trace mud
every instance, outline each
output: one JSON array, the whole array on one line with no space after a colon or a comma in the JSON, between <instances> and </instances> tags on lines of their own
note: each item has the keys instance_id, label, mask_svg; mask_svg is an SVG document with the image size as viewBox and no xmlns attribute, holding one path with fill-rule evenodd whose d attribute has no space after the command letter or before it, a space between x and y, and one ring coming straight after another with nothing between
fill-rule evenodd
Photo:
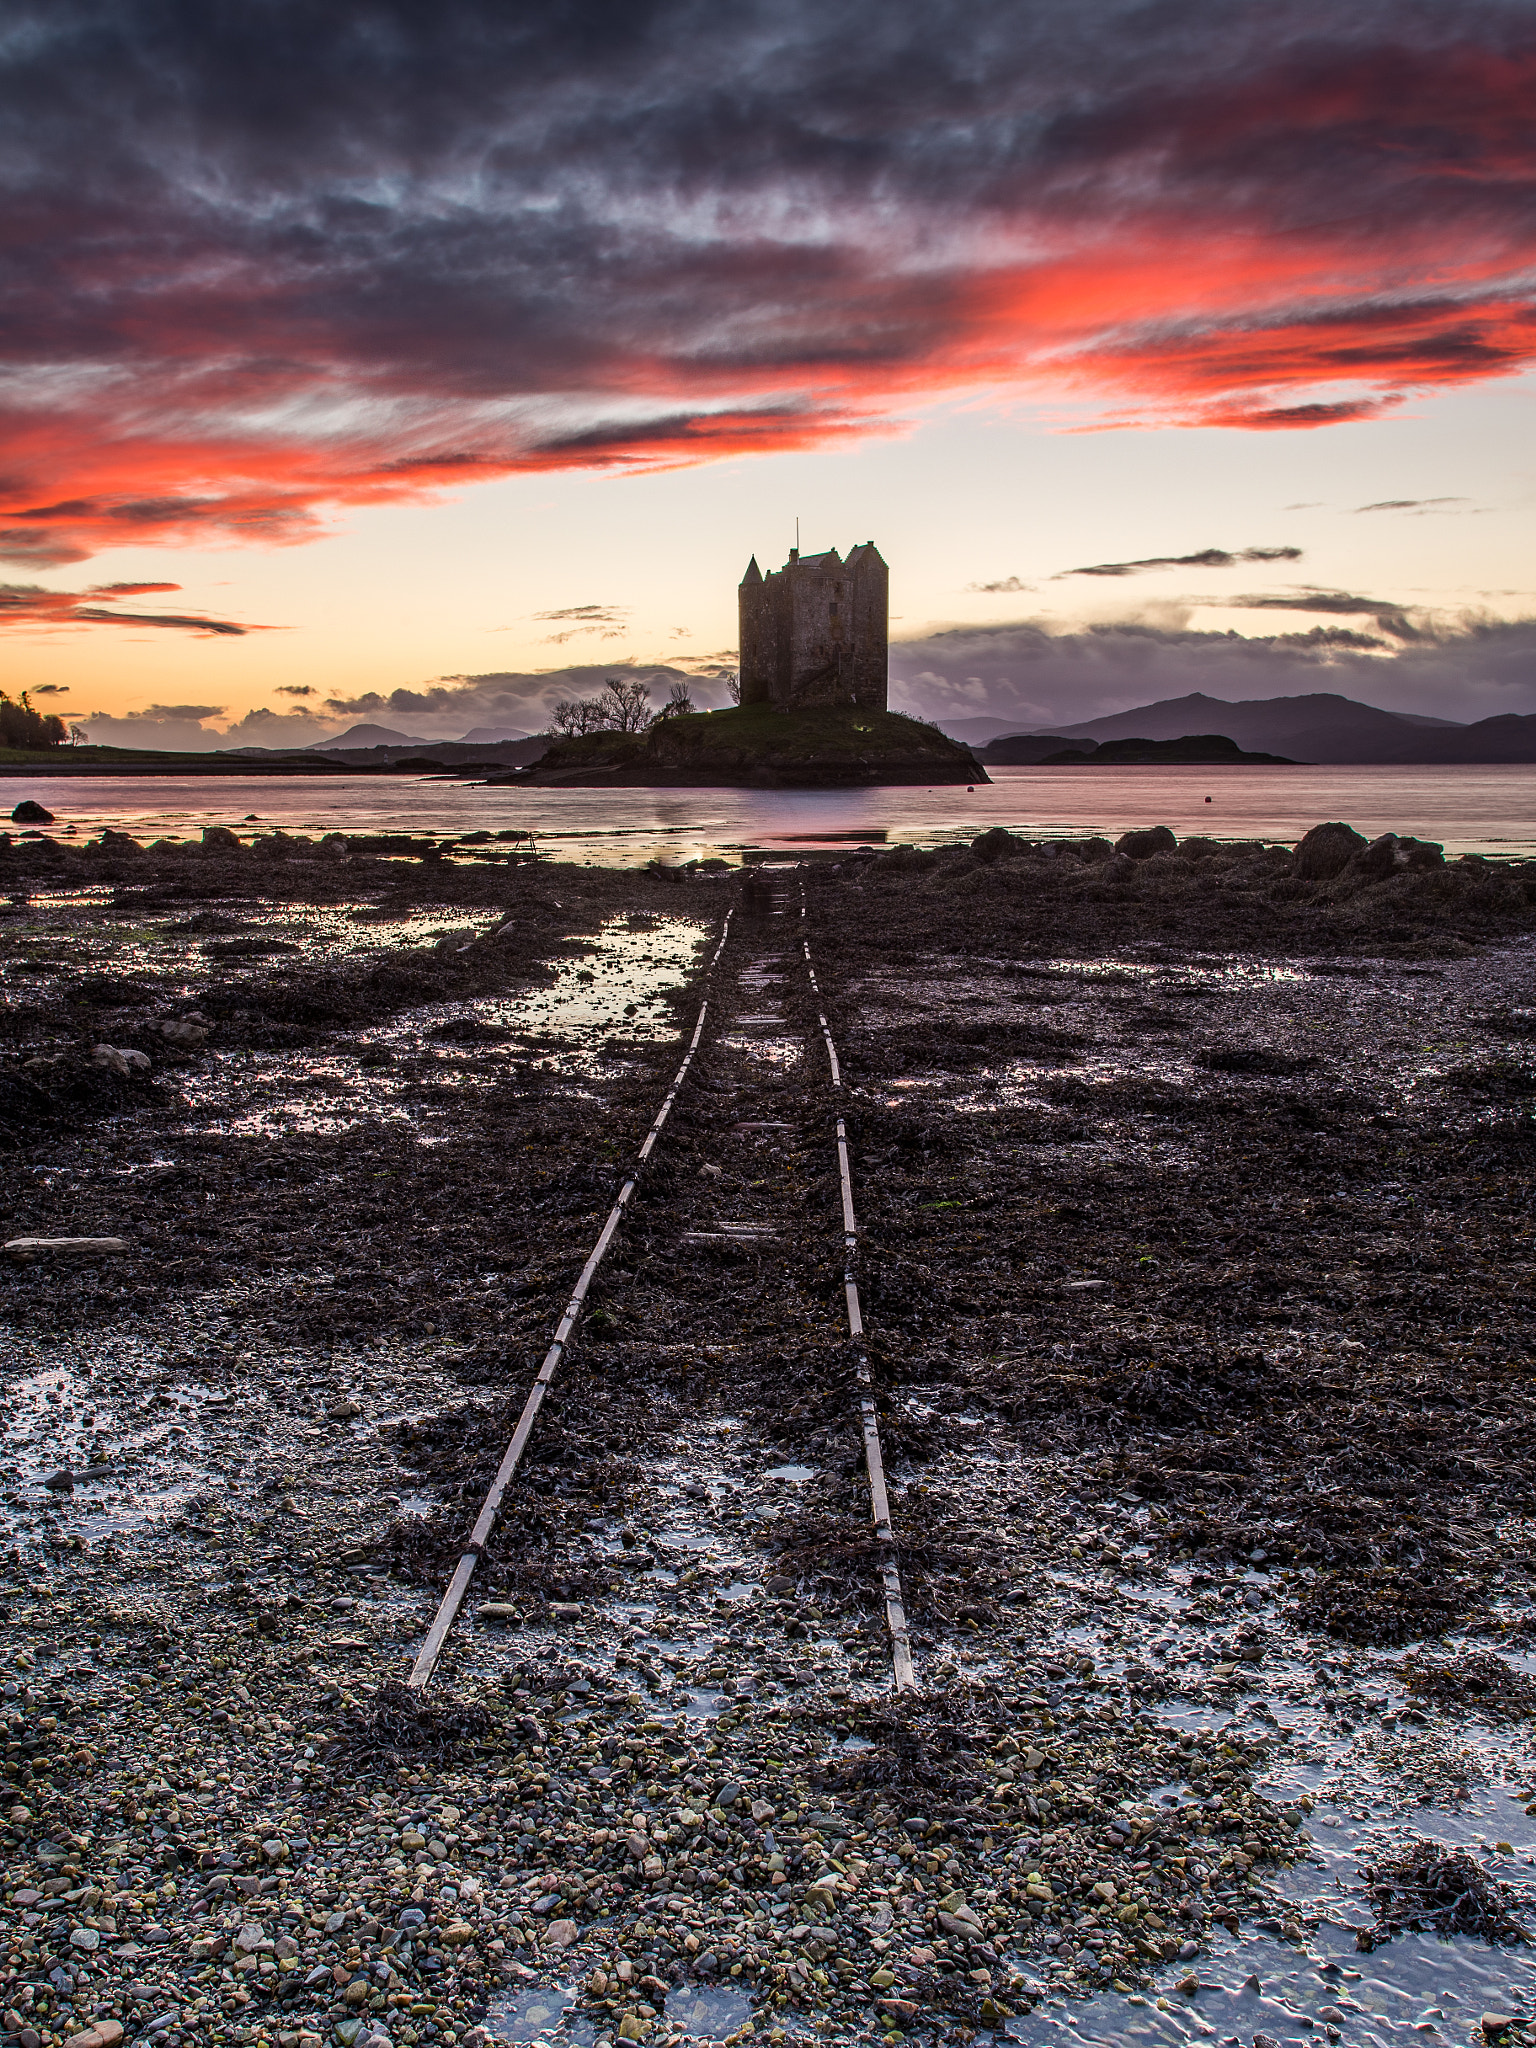
<instances>
[{"instance_id":1,"label":"mud","mask_svg":"<svg viewBox=\"0 0 1536 2048\"><path fill-rule=\"evenodd\" d=\"M29 842L1 855L7 1237L122 1238L127 1249L13 1255L0 1277L9 1342L7 1927L6 2027L45 2043L105 2016L161 2040L370 2042L910 2036L1184 2040L1223 2026L1415 2029L1441 1949L1487 2004L1530 2011L1532 1486L1532 886L1526 868L1375 856L1318 881L1264 849L1119 861L1101 844L1049 856L990 839L973 853L874 856L748 878L562 868L441 842L134 853ZM703 1051L607 1267L425 1705L399 1688L565 1298L671 1073L706 935L740 902ZM848 1071L864 1294L922 1695L892 1698L844 1321L833 1102L797 945L806 931Z\"/></svg>"}]
</instances>

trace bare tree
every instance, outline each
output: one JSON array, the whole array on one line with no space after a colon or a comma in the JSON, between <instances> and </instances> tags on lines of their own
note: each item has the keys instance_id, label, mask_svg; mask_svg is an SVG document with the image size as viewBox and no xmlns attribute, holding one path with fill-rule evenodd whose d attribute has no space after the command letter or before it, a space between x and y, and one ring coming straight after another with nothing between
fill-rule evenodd
<instances>
[{"instance_id":1,"label":"bare tree","mask_svg":"<svg viewBox=\"0 0 1536 2048\"><path fill-rule=\"evenodd\" d=\"M736 672L727 675L724 680L732 703L739 706L742 700L740 672Z\"/></svg>"},{"instance_id":2,"label":"bare tree","mask_svg":"<svg viewBox=\"0 0 1536 2048\"><path fill-rule=\"evenodd\" d=\"M657 714L658 720L693 714L697 708L684 680L673 682L667 702Z\"/></svg>"},{"instance_id":3,"label":"bare tree","mask_svg":"<svg viewBox=\"0 0 1536 2048\"><path fill-rule=\"evenodd\" d=\"M574 700L562 700L557 703L551 716L549 729L552 734L564 737L579 737L605 728L610 722L605 704L599 698Z\"/></svg>"},{"instance_id":4,"label":"bare tree","mask_svg":"<svg viewBox=\"0 0 1536 2048\"><path fill-rule=\"evenodd\" d=\"M650 686L637 678L609 678L603 699L599 700L605 715L604 722L611 729L624 733L639 733L646 729L653 717L649 704Z\"/></svg>"},{"instance_id":5,"label":"bare tree","mask_svg":"<svg viewBox=\"0 0 1536 2048\"><path fill-rule=\"evenodd\" d=\"M87 729L77 723L71 723L68 729L69 745L76 746L90 743Z\"/></svg>"}]
</instances>

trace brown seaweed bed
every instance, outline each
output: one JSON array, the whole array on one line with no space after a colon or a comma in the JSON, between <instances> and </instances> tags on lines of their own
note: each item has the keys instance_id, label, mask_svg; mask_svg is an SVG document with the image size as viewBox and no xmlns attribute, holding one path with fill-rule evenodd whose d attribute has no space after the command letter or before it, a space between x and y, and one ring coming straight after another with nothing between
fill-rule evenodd
<instances>
[{"instance_id":1,"label":"brown seaweed bed","mask_svg":"<svg viewBox=\"0 0 1536 2048\"><path fill-rule=\"evenodd\" d=\"M1195 842L1130 860L1097 841L1038 848L993 832L967 851L889 854L754 876L563 868L432 840L137 848L28 841L0 850L0 1121L8 1238L120 1239L124 1247L11 1253L3 1269L8 1431L4 2029L28 2048L118 2024L133 2038L279 2044L1012 2036L1023 2041L1457 2037L1462 2000L1529 2013L1535 1463L1531 1404L1536 872L1381 842L1332 859ZM399 1684L571 1283L667 1081L707 935L736 904L711 1027L425 1703ZM923 1693L890 1696L843 1327L832 1101L797 948L805 930L849 1070L861 1264Z\"/></svg>"}]
</instances>

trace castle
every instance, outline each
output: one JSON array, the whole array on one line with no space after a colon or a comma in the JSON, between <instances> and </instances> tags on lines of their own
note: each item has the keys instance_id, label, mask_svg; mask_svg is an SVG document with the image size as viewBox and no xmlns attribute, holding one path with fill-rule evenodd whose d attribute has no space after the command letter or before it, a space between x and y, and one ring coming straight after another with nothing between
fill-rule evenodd
<instances>
[{"instance_id":1,"label":"castle","mask_svg":"<svg viewBox=\"0 0 1536 2048\"><path fill-rule=\"evenodd\" d=\"M784 709L815 705L841 705L881 711L887 710L888 664L888 568L872 542L855 546L844 561L835 550L803 557L793 548L784 569L762 576L754 555L739 587L741 704L770 703Z\"/></svg>"}]
</instances>

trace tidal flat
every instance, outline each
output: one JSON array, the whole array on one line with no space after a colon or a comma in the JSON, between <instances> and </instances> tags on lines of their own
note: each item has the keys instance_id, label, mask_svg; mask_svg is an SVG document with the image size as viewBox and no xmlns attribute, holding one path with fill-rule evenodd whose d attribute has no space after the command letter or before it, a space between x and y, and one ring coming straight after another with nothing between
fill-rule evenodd
<instances>
[{"instance_id":1,"label":"tidal flat","mask_svg":"<svg viewBox=\"0 0 1536 2048\"><path fill-rule=\"evenodd\" d=\"M25 840L0 851L0 1142L4 1142L5 1582L4 2029L20 2043L553 2041L1493 2039L1536 2011L1533 1292L1536 1071L1536 863L1440 859L1413 840L1307 856L1261 845L1030 842L995 830L966 846L750 868L574 868L492 840L378 834L173 845ZM430 1691L402 1684L582 1262L673 1074L727 913L698 1059L597 1285ZM844 1308L834 1112L848 1117L864 1300L921 1691L893 1695ZM809 946L849 1087L836 1112L802 948Z\"/></svg>"}]
</instances>

